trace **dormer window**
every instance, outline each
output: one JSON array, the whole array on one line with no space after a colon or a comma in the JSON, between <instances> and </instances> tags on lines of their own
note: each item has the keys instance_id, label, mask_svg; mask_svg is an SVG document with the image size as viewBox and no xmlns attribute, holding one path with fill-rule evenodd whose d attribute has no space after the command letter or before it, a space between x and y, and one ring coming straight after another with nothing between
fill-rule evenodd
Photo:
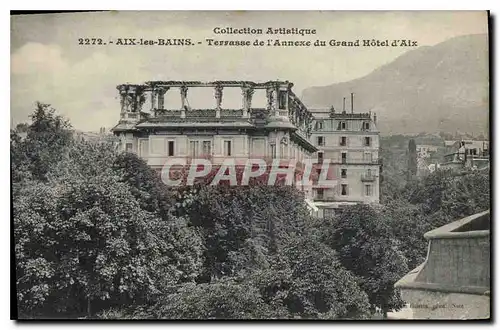
<instances>
[{"instance_id":1,"label":"dormer window","mask_svg":"<svg viewBox=\"0 0 500 330\"><path fill-rule=\"evenodd\" d=\"M317 128L318 130L322 130L323 128L323 122L322 121L318 121L317 124Z\"/></svg>"},{"instance_id":2,"label":"dormer window","mask_svg":"<svg viewBox=\"0 0 500 330\"><path fill-rule=\"evenodd\" d=\"M347 128L347 123L345 121L341 121L340 123L339 121L338 128L340 130L346 130Z\"/></svg>"},{"instance_id":3,"label":"dormer window","mask_svg":"<svg viewBox=\"0 0 500 330\"><path fill-rule=\"evenodd\" d=\"M370 123L368 122L363 122L363 130L367 130L366 131L370 130Z\"/></svg>"}]
</instances>

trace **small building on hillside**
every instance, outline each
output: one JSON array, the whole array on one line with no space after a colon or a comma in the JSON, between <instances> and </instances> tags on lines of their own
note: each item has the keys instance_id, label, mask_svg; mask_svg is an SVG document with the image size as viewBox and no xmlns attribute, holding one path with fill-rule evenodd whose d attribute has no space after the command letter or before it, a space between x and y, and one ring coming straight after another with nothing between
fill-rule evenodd
<instances>
[{"instance_id":1,"label":"small building on hillside","mask_svg":"<svg viewBox=\"0 0 500 330\"><path fill-rule=\"evenodd\" d=\"M417 156L419 158L431 158L432 154L438 152L438 147L433 145L418 145L416 146Z\"/></svg>"},{"instance_id":2,"label":"small building on hillside","mask_svg":"<svg viewBox=\"0 0 500 330\"><path fill-rule=\"evenodd\" d=\"M444 161L440 164L442 169L459 169L466 168L481 169L488 168L490 163L489 156L489 141L483 140L479 141L473 140L464 140L460 141L456 141L452 149L452 151L444 156Z\"/></svg>"}]
</instances>

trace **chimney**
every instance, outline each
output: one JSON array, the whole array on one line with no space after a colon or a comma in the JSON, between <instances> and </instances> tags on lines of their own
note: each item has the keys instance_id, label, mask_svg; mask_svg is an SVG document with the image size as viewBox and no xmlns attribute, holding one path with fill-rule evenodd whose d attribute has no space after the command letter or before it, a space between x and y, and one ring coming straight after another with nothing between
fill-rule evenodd
<instances>
[{"instance_id":1,"label":"chimney","mask_svg":"<svg viewBox=\"0 0 500 330\"><path fill-rule=\"evenodd\" d=\"M377 116L375 112L374 113L373 119L375 124L376 124L377 120Z\"/></svg>"},{"instance_id":2,"label":"chimney","mask_svg":"<svg viewBox=\"0 0 500 330\"><path fill-rule=\"evenodd\" d=\"M353 97L354 93L351 93L351 113L354 113L353 101Z\"/></svg>"},{"instance_id":3,"label":"chimney","mask_svg":"<svg viewBox=\"0 0 500 330\"><path fill-rule=\"evenodd\" d=\"M344 96L343 101L343 112L345 112L345 103L346 99Z\"/></svg>"}]
</instances>

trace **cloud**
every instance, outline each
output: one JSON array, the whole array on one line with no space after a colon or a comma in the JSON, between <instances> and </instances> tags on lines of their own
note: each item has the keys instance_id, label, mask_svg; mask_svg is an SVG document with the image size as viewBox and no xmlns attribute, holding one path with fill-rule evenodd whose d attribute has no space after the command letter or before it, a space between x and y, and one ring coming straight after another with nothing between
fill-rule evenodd
<instances>
[{"instance_id":1,"label":"cloud","mask_svg":"<svg viewBox=\"0 0 500 330\"><path fill-rule=\"evenodd\" d=\"M60 46L56 45L47 45L31 42L24 45L13 54L11 58L11 74L34 74L44 72L51 72L64 70L67 68L67 64L62 57L62 52Z\"/></svg>"}]
</instances>

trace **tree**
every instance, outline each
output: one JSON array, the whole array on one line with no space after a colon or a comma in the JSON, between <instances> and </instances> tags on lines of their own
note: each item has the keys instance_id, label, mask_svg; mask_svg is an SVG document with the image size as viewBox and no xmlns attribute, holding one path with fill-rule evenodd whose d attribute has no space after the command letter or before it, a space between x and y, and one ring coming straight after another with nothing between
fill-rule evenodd
<instances>
[{"instance_id":1,"label":"tree","mask_svg":"<svg viewBox=\"0 0 500 330\"><path fill-rule=\"evenodd\" d=\"M417 157L415 140L414 139L410 139L408 146L408 180L409 180L417 174Z\"/></svg>"},{"instance_id":2,"label":"tree","mask_svg":"<svg viewBox=\"0 0 500 330\"><path fill-rule=\"evenodd\" d=\"M428 241L424 238L424 234L434 228L431 222L427 219L423 213L420 205L414 205L402 200L396 200L384 205L382 212L382 216L391 230L393 236L399 239L399 248L407 260L408 268L413 269L424 262L427 252L427 247Z\"/></svg>"},{"instance_id":3,"label":"tree","mask_svg":"<svg viewBox=\"0 0 500 330\"><path fill-rule=\"evenodd\" d=\"M228 279L209 284L187 284L180 287L178 291L165 297L161 302L149 310L149 315L156 319L266 319L279 317L281 315L276 310L272 310L269 305L264 302L257 288L246 283L236 282L231 279Z\"/></svg>"},{"instance_id":4,"label":"tree","mask_svg":"<svg viewBox=\"0 0 500 330\"><path fill-rule=\"evenodd\" d=\"M123 175L123 181L129 185L132 193L140 203L142 208L150 212L154 212L162 218L168 217L168 215L175 202L175 190L167 186L162 182L159 174L154 170L148 166L146 162L135 154L131 153L121 153L116 156L112 168Z\"/></svg>"},{"instance_id":5,"label":"tree","mask_svg":"<svg viewBox=\"0 0 500 330\"><path fill-rule=\"evenodd\" d=\"M356 205L345 208L337 217L327 219L319 225L319 231L322 235L322 241L337 251L341 264L359 278L358 282L361 288L367 293L372 309L380 308L385 316L389 310L396 310L402 307L403 303L398 292L394 289L394 285L408 270L407 261L400 249L400 242L392 235L391 230L386 221L381 216L380 212L368 205Z\"/></svg>"},{"instance_id":6,"label":"tree","mask_svg":"<svg viewBox=\"0 0 500 330\"><path fill-rule=\"evenodd\" d=\"M319 242L318 238L307 232L304 237L290 238L282 249L273 255L267 265L246 273L241 273L236 276L217 279L210 283L180 285L164 295L156 304L132 309L106 311L101 315L105 318L124 318L209 319L213 318L234 319L291 319L301 318L342 319L361 319L369 316L369 305L367 296L359 287L354 276L342 266L331 248Z\"/></svg>"},{"instance_id":7,"label":"tree","mask_svg":"<svg viewBox=\"0 0 500 330\"><path fill-rule=\"evenodd\" d=\"M191 225L198 227L202 230L206 249L205 258L204 275L199 280L203 282L209 282L213 279L225 276L233 276L244 268L251 267L250 262L266 262L262 255L258 256L257 251L269 255L276 252L287 236L297 234L302 231L309 216L304 200L300 192L289 186L269 186L265 185L245 186L226 186L206 186L191 190L182 196L178 203L178 215L184 215L188 218Z\"/></svg>"},{"instance_id":8,"label":"tree","mask_svg":"<svg viewBox=\"0 0 500 330\"><path fill-rule=\"evenodd\" d=\"M55 114L55 109L49 107L50 105L37 102L35 110L32 116L32 122L27 128L26 139L21 139L11 135L11 159L14 172L13 179L18 181L16 170L21 168L29 172L34 179L41 180L46 180L46 174L53 165L58 162L59 157L72 142L72 133L71 126L67 120L60 116ZM15 131L13 134L18 135Z\"/></svg>"},{"instance_id":9,"label":"tree","mask_svg":"<svg viewBox=\"0 0 500 330\"><path fill-rule=\"evenodd\" d=\"M29 128L29 124L25 123L20 123L16 125L15 130L16 132L21 133L27 133L27 132Z\"/></svg>"},{"instance_id":10,"label":"tree","mask_svg":"<svg viewBox=\"0 0 500 330\"><path fill-rule=\"evenodd\" d=\"M363 318L368 316L369 305L367 296L358 286L356 277L342 266L337 257L337 253L319 240L314 234L309 233L303 237L291 238L283 249L273 260L270 267L258 270L249 277L251 282L258 287L266 302L272 306L273 310L279 310L285 307L288 312L290 318L323 318L328 319Z\"/></svg>"},{"instance_id":11,"label":"tree","mask_svg":"<svg viewBox=\"0 0 500 330\"><path fill-rule=\"evenodd\" d=\"M64 312L92 314L107 306L126 301L133 304L150 300L169 287L194 280L198 275L201 264L201 240L184 219L171 216L162 220L155 213L142 209L140 201L135 198L128 185L112 166L116 155L108 144L76 143L47 176L48 181L23 186L14 204L14 222L15 228L18 295L19 306L24 313L42 312L46 314Z\"/></svg>"},{"instance_id":12,"label":"tree","mask_svg":"<svg viewBox=\"0 0 500 330\"><path fill-rule=\"evenodd\" d=\"M439 170L415 181L415 183L407 186L402 195L402 198L407 200L414 205L419 205L423 214L429 223L435 228L456 220L485 210L490 207L490 177L488 172L482 171L465 170L461 172Z\"/></svg>"}]
</instances>

